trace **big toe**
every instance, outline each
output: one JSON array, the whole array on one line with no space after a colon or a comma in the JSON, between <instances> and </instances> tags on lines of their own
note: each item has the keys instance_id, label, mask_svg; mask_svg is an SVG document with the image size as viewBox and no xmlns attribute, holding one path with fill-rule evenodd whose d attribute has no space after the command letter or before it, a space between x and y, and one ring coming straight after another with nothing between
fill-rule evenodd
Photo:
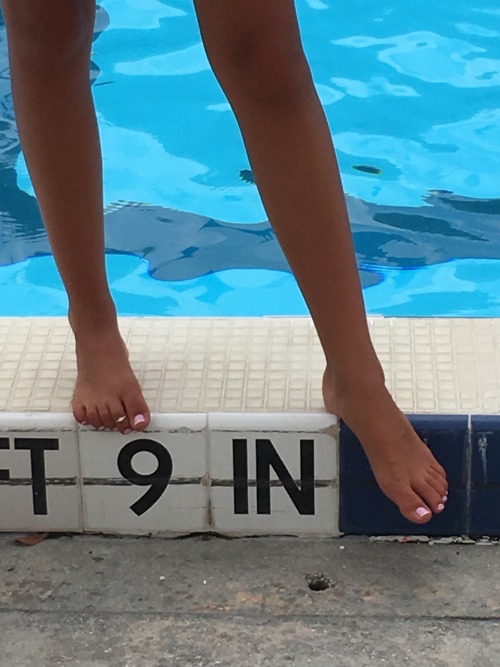
<instances>
[{"instance_id":1,"label":"big toe","mask_svg":"<svg viewBox=\"0 0 500 667\"><path fill-rule=\"evenodd\" d=\"M428 522L432 517L432 512L425 501L414 492L409 485L407 488L400 488L391 493L387 493L388 497L395 502L403 516L414 523L423 524Z\"/></svg>"},{"instance_id":2,"label":"big toe","mask_svg":"<svg viewBox=\"0 0 500 667\"><path fill-rule=\"evenodd\" d=\"M148 406L139 389L139 394L131 394L123 397L122 402L125 407L131 429L138 431L144 430L149 425L151 417Z\"/></svg>"}]
</instances>

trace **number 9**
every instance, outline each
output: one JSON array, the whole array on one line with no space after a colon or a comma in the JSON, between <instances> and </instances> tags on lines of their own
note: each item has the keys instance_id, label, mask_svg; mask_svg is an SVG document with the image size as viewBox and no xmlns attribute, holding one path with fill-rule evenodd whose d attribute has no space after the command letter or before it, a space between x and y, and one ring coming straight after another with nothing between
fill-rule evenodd
<instances>
[{"instance_id":1,"label":"number 9","mask_svg":"<svg viewBox=\"0 0 500 667\"><path fill-rule=\"evenodd\" d=\"M123 478L132 484L140 486L146 486L150 485L150 489L129 508L139 517L150 509L159 499L165 491L170 481L173 469L173 463L169 451L156 441L148 439L137 439L124 446L119 454L117 462L119 471ZM157 458L158 464L157 470L149 474L140 474L132 468L132 460L136 453L143 451L150 452Z\"/></svg>"}]
</instances>

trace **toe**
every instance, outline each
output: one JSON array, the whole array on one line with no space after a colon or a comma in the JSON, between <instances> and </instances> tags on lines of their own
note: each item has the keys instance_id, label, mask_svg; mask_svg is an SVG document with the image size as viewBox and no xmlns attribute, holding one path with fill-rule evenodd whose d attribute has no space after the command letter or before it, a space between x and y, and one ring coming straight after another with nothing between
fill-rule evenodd
<instances>
[{"instance_id":1,"label":"toe","mask_svg":"<svg viewBox=\"0 0 500 667\"><path fill-rule=\"evenodd\" d=\"M140 394L139 397L135 396L131 396L122 400L126 410L127 417L132 429L138 431L144 430L150 424L150 412L148 406Z\"/></svg>"},{"instance_id":2,"label":"toe","mask_svg":"<svg viewBox=\"0 0 500 667\"><path fill-rule=\"evenodd\" d=\"M88 418L88 422L97 430L104 430L104 426L102 422L98 411L96 406L92 407L86 406L86 410Z\"/></svg>"},{"instance_id":3,"label":"toe","mask_svg":"<svg viewBox=\"0 0 500 667\"><path fill-rule=\"evenodd\" d=\"M112 431L115 427L115 422L109 409L107 405L99 406L98 412L102 423L106 429Z\"/></svg>"},{"instance_id":4,"label":"toe","mask_svg":"<svg viewBox=\"0 0 500 667\"><path fill-rule=\"evenodd\" d=\"M424 499L433 512L438 513L442 512L444 510L444 506L442 498L444 494L437 491L432 484L422 479L415 483L413 487L416 493L423 499Z\"/></svg>"},{"instance_id":5,"label":"toe","mask_svg":"<svg viewBox=\"0 0 500 667\"><path fill-rule=\"evenodd\" d=\"M430 484L441 497L448 494L448 486L447 482L443 478L432 471L429 471L426 477L428 484Z\"/></svg>"},{"instance_id":6,"label":"toe","mask_svg":"<svg viewBox=\"0 0 500 667\"><path fill-rule=\"evenodd\" d=\"M398 506L404 517L411 521L419 524L423 524L429 521L432 516L432 512L427 505L411 488L403 489L398 493L393 495L392 499Z\"/></svg>"},{"instance_id":7,"label":"toe","mask_svg":"<svg viewBox=\"0 0 500 667\"><path fill-rule=\"evenodd\" d=\"M442 466L434 459L431 466L434 472L439 476L446 482L446 472Z\"/></svg>"},{"instance_id":8,"label":"toe","mask_svg":"<svg viewBox=\"0 0 500 667\"><path fill-rule=\"evenodd\" d=\"M72 407L73 414L76 421L81 424L89 423L87 415L85 408L83 404L78 404L74 403Z\"/></svg>"},{"instance_id":9,"label":"toe","mask_svg":"<svg viewBox=\"0 0 500 667\"><path fill-rule=\"evenodd\" d=\"M123 434L127 431L131 431L131 428L125 407L124 406L121 401L117 399L117 400L109 402L108 407L110 413L112 417L113 423L113 427L116 428ZM121 418L125 416L125 419L121 419Z\"/></svg>"}]
</instances>

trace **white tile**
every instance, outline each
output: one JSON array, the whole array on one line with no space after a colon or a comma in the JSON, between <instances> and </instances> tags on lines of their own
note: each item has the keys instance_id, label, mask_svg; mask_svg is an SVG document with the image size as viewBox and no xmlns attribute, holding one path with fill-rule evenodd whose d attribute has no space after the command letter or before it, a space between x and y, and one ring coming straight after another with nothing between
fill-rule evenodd
<instances>
[{"instance_id":1,"label":"white tile","mask_svg":"<svg viewBox=\"0 0 500 667\"><path fill-rule=\"evenodd\" d=\"M41 432L60 431L72 431L76 432L77 424L72 415L68 413L38 412L30 412L25 412L13 413L0 412L0 433L6 431L37 431Z\"/></svg>"},{"instance_id":2,"label":"white tile","mask_svg":"<svg viewBox=\"0 0 500 667\"><path fill-rule=\"evenodd\" d=\"M120 486L85 486L84 494L85 530L91 532L101 532L115 534L142 534L167 535L188 534L192 532L200 532L209 530L207 505L208 489L201 483L182 486L169 486L157 502L143 514L138 516L131 508L144 494L150 487Z\"/></svg>"},{"instance_id":3,"label":"white tile","mask_svg":"<svg viewBox=\"0 0 500 667\"><path fill-rule=\"evenodd\" d=\"M136 534L161 533L186 533L208 529L208 470L206 414L152 415L151 425L146 431L125 436L112 432L101 432L82 427L80 433L80 444L85 530ZM141 478L158 473L156 497L152 482Z\"/></svg>"},{"instance_id":4,"label":"white tile","mask_svg":"<svg viewBox=\"0 0 500 667\"><path fill-rule=\"evenodd\" d=\"M327 537L339 535L338 520L338 490L335 486L327 488L316 488L315 493L315 511L313 515L301 515L295 507L284 489L277 487L271 487L271 514L257 514L255 487L250 488L248 514L235 514L234 490L228 487L211 487L212 503L213 530L224 534L238 536L261 535L289 535Z\"/></svg>"},{"instance_id":5,"label":"white tile","mask_svg":"<svg viewBox=\"0 0 500 667\"><path fill-rule=\"evenodd\" d=\"M209 431L232 431L239 430L275 432L288 432L300 430L302 432L325 432L330 429L335 429L338 425L338 419L333 415L325 411L324 413L220 413L208 413L208 425Z\"/></svg>"},{"instance_id":6,"label":"white tile","mask_svg":"<svg viewBox=\"0 0 500 667\"><path fill-rule=\"evenodd\" d=\"M338 431L336 417L328 414L264 415L209 415L209 443L212 521L215 531L231 534L305 534L328 535L338 534ZM262 466L260 479L257 480L257 452ZM309 490L302 486L302 479L309 479L313 485ZM280 467L280 459L284 467L279 478L274 466ZM304 469L301 460L301 452L304 452ZM240 483L235 485L236 477L241 477ZM308 464L313 475L309 477Z\"/></svg>"},{"instance_id":7,"label":"white tile","mask_svg":"<svg viewBox=\"0 0 500 667\"><path fill-rule=\"evenodd\" d=\"M0 515L0 531L24 531L43 532L66 531L77 532L82 530L81 492L79 481L79 464L77 448L77 434L74 428L75 422L66 415L50 415L30 413L22 414L0 413Z\"/></svg>"},{"instance_id":8,"label":"white tile","mask_svg":"<svg viewBox=\"0 0 500 667\"><path fill-rule=\"evenodd\" d=\"M271 441L278 454L285 462L294 479L298 479L300 475L300 439L314 440L315 473L317 478L326 479L337 479L337 455L338 421L336 417L330 414L232 414L227 414L209 414L209 441L210 475L212 479L230 480L233 476L233 439L247 439L248 459L248 470L250 479L255 479L256 471L256 456L255 443L256 439L267 439Z\"/></svg>"}]
</instances>

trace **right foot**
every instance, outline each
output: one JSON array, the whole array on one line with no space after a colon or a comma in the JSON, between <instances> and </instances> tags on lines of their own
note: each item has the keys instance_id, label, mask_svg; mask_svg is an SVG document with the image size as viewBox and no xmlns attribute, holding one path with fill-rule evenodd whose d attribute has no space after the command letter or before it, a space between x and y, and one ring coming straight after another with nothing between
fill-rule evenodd
<instances>
[{"instance_id":1,"label":"right foot","mask_svg":"<svg viewBox=\"0 0 500 667\"><path fill-rule=\"evenodd\" d=\"M447 498L448 485L445 472L425 443L420 439L406 416L398 408L382 380L373 383L355 382L347 389L339 390L332 374L326 369L323 379L323 394L326 408L345 422L358 437L368 458L375 477L381 489L399 508L402 514L409 520L420 524L425 523L436 513L443 511Z\"/></svg>"},{"instance_id":2,"label":"right foot","mask_svg":"<svg viewBox=\"0 0 500 667\"><path fill-rule=\"evenodd\" d=\"M87 423L100 430L108 429L112 430L117 429L124 434L133 430L140 431L146 428L150 421L150 413L137 379L129 363L128 352L117 325L113 325L102 330L95 330L84 335L80 332L75 332L78 376L72 400L72 409L76 420L82 424ZM116 421L124 415L126 420Z\"/></svg>"}]
</instances>

